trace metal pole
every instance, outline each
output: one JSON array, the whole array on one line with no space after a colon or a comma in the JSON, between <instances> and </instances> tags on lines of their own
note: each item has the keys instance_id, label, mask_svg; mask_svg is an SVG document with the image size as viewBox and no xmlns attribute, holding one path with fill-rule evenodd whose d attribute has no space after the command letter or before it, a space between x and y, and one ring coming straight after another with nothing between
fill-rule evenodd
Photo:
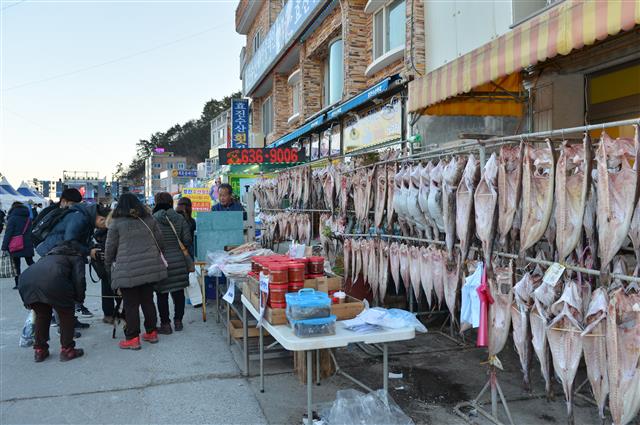
<instances>
[{"instance_id":1,"label":"metal pole","mask_svg":"<svg viewBox=\"0 0 640 425\"><path fill-rule=\"evenodd\" d=\"M249 362L248 339L248 328L247 311L246 307L243 302L242 320L243 324L243 343L245 374L245 376L249 377Z\"/></svg>"},{"instance_id":2,"label":"metal pole","mask_svg":"<svg viewBox=\"0 0 640 425\"><path fill-rule=\"evenodd\" d=\"M226 305L226 312L227 332L227 341L229 346L231 345L232 341L230 332L229 328L230 324L230 313L231 307L230 305Z\"/></svg>"},{"instance_id":3,"label":"metal pole","mask_svg":"<svg viewBox=\"0 0 640 425\"><path fill-rule=\"evenodd\" d=\"M388 347L386 343L383 343L383 386L384 392L388 394L388 374L389 376L388 369Z\"/></svg>"},{"instance_id":4,"label":"metal pole","mask_svg":"<svg viewBox=\"0 0 640 425\"><path fill-rule=\"evenodd\" d=\"M320 385L321 374L320 371L320 350L316 350L316 385Z\"/></svg>"},{"instance_id":5,"label":"metal pole","mask_svg":"<svg viewBox=\"0 0 640 425\"><path fill-rule=\"evenodd\" d=\"M214 290L216 301L216 323L220 323L220 308L219 301L220 297L219 286L219 276L216 276L215 291Z\"/></svg>"},{"instance_id":6,"label":"metal pole","mask_svg":"<svg viewBox=\"0 0 640 425\"><path fill-rule=\"evenodd\" d=\"M264 394L264 349L263 332L263 328L261 325L259 328L259 346L260 368L260 392Z\"/></svg>"},{"instance_id":7,"label":"metal pole","mask_svg":"<svg viewBox=\"0 0 640 425\"><path fill-rule=\"evenodd\" d=\"M492 415L496 418L498 418L497 397L496 376L495 367L490 365L490 375L491 397L491 407Z\"/></svg>"},{"instance_id":8,"label":"metal pole","mask_svg":"<svg viewBox=\"0 0 640 425\"><path fill-rule=\"evenodd\" d=\"M312 359L312 351L308 350L310 351L306 351L307 369L307 425L313 425L312 399L312 368L313 364Z\"/></svg>"}]
</instances>

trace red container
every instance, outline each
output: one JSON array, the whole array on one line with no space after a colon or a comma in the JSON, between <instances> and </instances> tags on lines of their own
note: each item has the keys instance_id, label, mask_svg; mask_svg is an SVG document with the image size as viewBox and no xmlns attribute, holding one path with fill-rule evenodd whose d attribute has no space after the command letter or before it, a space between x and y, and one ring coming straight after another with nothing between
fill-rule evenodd
<instances>
[{"instance_id":1,"label":"red container","mask_svg":"<svg viewBox=\"0 0 640 425\"><path fill-rule=\"evenodd\" d=\"M269 271L270 275L270 284L284 284L288 283L289 279L288 274L288 264L274 263L270 263L267 267Z\"/></svg>"},{"instance_id":2,"label":"red container","mask_svg":"<svg viewBox=\"0 0 640 425\"><path fill-rule=\"evenodd\" d=\"M308 257L306 257L299 260L299 261L303 262L305 266L305 275L310 274L310 270L309 272L310 266L310 258Z\"/></svg>"},{"instance_id":3,"label":"red container","mask_svg":"<svg viewBox=\"0 0 640 425\"><path fill-rule=\"evenodd\" d=\"M268 302L271 307L276 308L281 308L273 306L276 305L286 304L285 294L288 292L288 283L280 284L273 284L269 283L269 297Z\"/></svg>"},{"instance_id":4,"label":"red container","mask_svg":"<svg viewBox=\"0 0 640 425\"><path fill-rule=\"evenodd\" d=\"M293 292L297 292L302 289L304 288L304 282L289 282L288 287L288 292L292 293Z\"/></svg>"},{"instance_id":5,"label":"red container","mask_svg":"<svg viewBox=\"0 0 640 425\"><path fill-rule=\"evenodd\" d=\"M288 276L289 282L303 282L305 274L305 263L301 262L292 262L294 261L288 263Z\"/></svg>"},{"instance_id":6,"label":"red container","mask_svg":"<svg viewBox=\"0 0 640 425\"><path fill-rule=\"evenodd\" d=\"M276 308L281 309L285 309L286 307L286 303L270 303L268 306L271 308L275 309Z\"/></svg>"},{"instance_id":7,"label":"red container","mask_svg":"<svg viewBox=\"0 0 640 425\"><path fill-rule=\"evenodd\" d=\"M313 279L320 278L324 277L324 273L320 274L310 274L305 276L306 279Z\"/></svg>"},{"instance_id":8,"label":"red container","mask_svg":"<svg viewBox=\"0 0 640 425\"><path fill-rule=\"evenodd\" d=\"M259 274L260 273L262 269L262 265L260 264L260 260L258 257L254 257L251 261L252 271Z\"/></svg>"},{"instance_id":9,"label":"red container","mask_svg":"<svg viewBox=\"0 0 640 425\"><path fill-rule=\"evenodd\" d=\"M317 256L315 257L310 257L309 260L309 270L310 274L323 274L324 272L324 257Z\"/></svg>"}]
</instances>

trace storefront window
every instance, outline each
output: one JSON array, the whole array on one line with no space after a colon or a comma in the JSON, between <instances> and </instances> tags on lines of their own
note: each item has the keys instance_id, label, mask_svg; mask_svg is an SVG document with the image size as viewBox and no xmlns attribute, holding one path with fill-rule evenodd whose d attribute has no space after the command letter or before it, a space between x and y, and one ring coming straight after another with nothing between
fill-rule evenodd
<instances>
[{"instance_id":1,"label":"storefront window","mask_svg":"<svg viewBox=\"0 0 640 425\"><path fill-rule=\"evenodd\" d=\"M319 138L318 134L313 134L311 137L311 160L315 160L319 158Z\"/></svg>"},{"instance_id":2,"label":"storefront window","mask_svg":"<svg viewBox=\"0 0 640 425\"><path fill-rule=\"evenodd\" d=\"M328 156L329 155L330 145L330 130L326 130L321 133L321 135L322 135L320 143L320 158L324 158Z\"/></svg>"},{"instance_id":3,"label":"storefront window","mask_svg":"<svg viewBox=\"0 0 640 425\"><path fill-rule=\"evenodd\" d=\"M336 103L342 99L343 85L343 42L341 38L332 42L329 47L329 54L325 65L324 88L324 104L327 106Z\"/></svg>"},{"instance_id":4,"label":"storefront window","mask_svg":"<svg viewBox=\"0 0 640 425\"><path fill-rule=\"evenodd\" d=\"M341 130L339 125L334 125L332 129L330 137L331 137L330 146L330 156L336 156L341 154Z\"/></svg>"}]
</instances>

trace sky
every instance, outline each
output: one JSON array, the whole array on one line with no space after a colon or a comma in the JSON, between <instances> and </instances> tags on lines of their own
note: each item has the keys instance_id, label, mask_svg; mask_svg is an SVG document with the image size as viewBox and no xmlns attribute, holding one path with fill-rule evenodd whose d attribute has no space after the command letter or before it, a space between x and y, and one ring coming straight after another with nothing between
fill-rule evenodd
<instances>
[{"instance_id":1,"label":"sky","mask_svg":"<svg viewBox=\"0 0 640 425\"><path fill-rule=\"evenodd\" d=\"M134 0L90 1L0 0L0 171L16 188L22 180L58 180L64 170L96 171L109 179L119 161L128 166L135 153L136 142L175 124L199 117L206 101L212 98L221 98L242 88L239 78L239 52L245 41L234 29L236 1L207 0L139 1Z\"/></svg>"}]
</instances>

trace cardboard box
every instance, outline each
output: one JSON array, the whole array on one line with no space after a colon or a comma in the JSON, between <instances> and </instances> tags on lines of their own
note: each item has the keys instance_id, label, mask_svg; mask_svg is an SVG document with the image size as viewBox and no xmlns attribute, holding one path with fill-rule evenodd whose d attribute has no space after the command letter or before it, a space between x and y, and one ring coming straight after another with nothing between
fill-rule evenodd
<instances>
[{"instance_id":1,"label":"cardboard box","mask_svg":"<svg viewBox=\"0 0 640 425\"><path fill-rule=\"evenodd\" d=\"M364 304L361 300L348 296L347 297L344 303L336 304L332 304L332 314L336 316L338 321L343 320L353 319L364 310Z\"/></svg>"},{"instance_id":2,"label":"cardboard box","mask_svg":"<svg viewBox=\"0 0 640 425\"><path fill-rule=\"evenodd\" d=\"M314 279L306 279L304 282L304 288L311 288L315 290L319 289L318 288L318 283L316 278L312 278Z\"/></svg>"},{"instance_id":3,"label":"cardboard box","mask_svg":"<svg viewBox=\"0 0 640 425\"><path fill-rule=\"evenodd\" d=\"M231 336L235 339L239 339L243 338L243 329L241 320L229 320L229 332ZM253 337L259 337L259 330L254 327L249 327L248 332L248 336L252 338ZM263 331L263 336L269 336L269 333L267 331Z\"/></svg>"},{"instance_id":4,"label":"cardboard box","mask_svg":"<svg viewBox=\"0 0 640 425\"><path fill-rule=\"evenodd\" d=\"M317 290L328 294L331 291L339 291L342 287L342 282L343 278L339 276L335 277L327 277L317 278Z\"/></svg>"}]
</instances>

